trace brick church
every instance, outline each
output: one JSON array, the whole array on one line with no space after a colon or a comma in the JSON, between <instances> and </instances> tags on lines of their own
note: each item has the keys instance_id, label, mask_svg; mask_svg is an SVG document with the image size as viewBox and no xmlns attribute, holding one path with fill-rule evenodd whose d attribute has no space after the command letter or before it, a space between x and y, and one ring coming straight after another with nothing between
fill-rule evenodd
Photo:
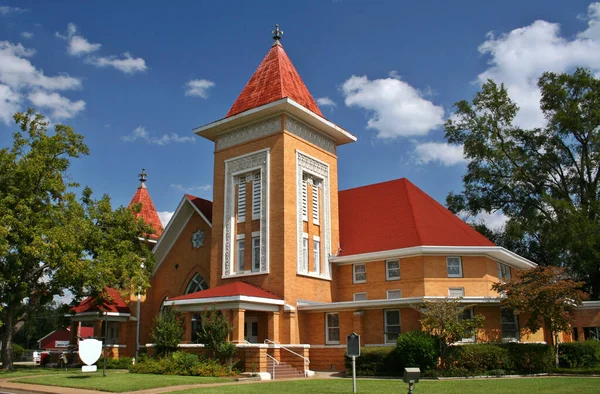
<instances>
[{"instance_id":1,"label":"brick church","mask_svg":"<svg viewBox=\"0 0 600 394\"><path fill-rule=\"evenodd\" d=\"M411 307L429 298L458 297L473 307L465 315L484 314L485 326L463 342L508 340L527 342L549 341L544 330L532 334L523 329L525 318L500 307L500 296L490 288L493 283L510 277L515 271L532 268L536 264L489 241L405 178L339 191L337 150L358 139L351 133L325 118L282 46L278 29L270 49L223 119L193 129L196 135L214 142L213 202L185 194L166 228L162 228L148 190L144 172L131 203L142 203L141 217L155 228L157 233L148 239L157 260L147 295L123 300L117 291L109 289L113 300L105 306L107 346L113 356L135 356L142 349L152 352L151 330L154 318L165 307L176 307L185 314L186 326L185 337L180 346L190 351L203 351L196 334L202 310L214 306L228 316L233 328L230 339L239 347L237 356L263 374L271 372L274 363L285 363L299 370L343 370L346 335L360 333L362 346L393 346L400 333L420 329L419 312ZM576 334L580 339L600 336L599 302L588 302L577 314L573 331L564 340ZM88 298L74 308L71 331L75 334L82 325L96 325L99 332L97 305Z\"/></svg>"}]
</instances>

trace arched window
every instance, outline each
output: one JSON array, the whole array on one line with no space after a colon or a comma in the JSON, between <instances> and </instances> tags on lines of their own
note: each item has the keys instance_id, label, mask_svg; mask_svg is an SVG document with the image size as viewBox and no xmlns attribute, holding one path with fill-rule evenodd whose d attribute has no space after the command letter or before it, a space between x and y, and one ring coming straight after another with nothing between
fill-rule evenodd
<instances>
[{"instance_id":1,"label":"arched window","mask_svg":"<svg viewBox=\"0 0 600 394\"><path fill-rule=\"evenodd\" d=\"M207 283L205 281L202 276L198 273L196 273L187 286L184 294L188 294L196 292L207 289L208 287Z\"/></svg>"}]
</instances>

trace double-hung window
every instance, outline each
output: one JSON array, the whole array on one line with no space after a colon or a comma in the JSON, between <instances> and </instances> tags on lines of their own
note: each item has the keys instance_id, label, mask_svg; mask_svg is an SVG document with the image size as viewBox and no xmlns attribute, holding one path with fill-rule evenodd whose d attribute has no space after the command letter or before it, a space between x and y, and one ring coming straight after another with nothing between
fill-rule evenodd
<instances>
[{"instance_id":1,"label":"double-hung window","mask_svg":"<svg viewBox=\"0 0 600 394\"><path fill-rule=\"evenodd\" d=\"M402 295L401 290L387 290L386 295L388 300L389 299L398 299L402 298Z\"/></svg>"},{"instance_id":2,"label":"double-hung window","mask_svg":"<svg viewBox=\"0 0 600 394\"><path fill-rule=\"evenodd\" d=\"M365 292L361 292L359 293L354 293L353 296L353 300L356 301L366 301L367 299L367 293Z\"/></svg>"},{"instance_id":3,"label":"double-hung window","mask_svg":"<svg viewBox=\"0 0 600 394\"><path fill-rule=\"evenodd\" d=\"M400 278L400 261L398 260L389 260L387 261L386 262L386 280L390 281L391 280L399 280Z\"/></svg>"},{"instance_id":4,"label":"double-hung window","mask_svg":"<svg viewBox=\"0 0 600 394\"><path fill-rule=\"evenodd\" d=\"M511 270L509 266L501 263L497 263L498 267L498 279L502 281L510 280L511 278Z\"/></svg>"},{"instance_id":5,"label":"double-hung window","mask_svg":"<svg viewBox=\"0 0 600 394\"><path fill-rule=\"evenodd\" d=\"M340 330L339 317L339 313L326 313L325 319L326 321L326 344L339 344L340 340Z\"/></svg>"},{"instance_id":6,"label":"double-hung window","mask_svg":"<svg viewBox=\"0 0 600 394\"><path fill-rule=\"evenodd\" d=\"M587 340L600 340L600 327L585 327L583 328L584 334L584 339Z\"/></svg>"},{"instance_id":7,"label":"double-hung window","mask_svg":"<svg viewBox=\"0 0 600 394\"><path fill-rule=\"evenodd\" d=\"M385 343L396 343L398 339L401 329L400 310L384 310L384 327Z\"/></svg>"},{"instance_id":8,"label":"double-hung window","mask_svg":"<svg viewBox=\"0 0 600 394\"><path fill-rule=\"evenodd\" d=\"M309 253L308 238L308 234L304 233L303 235L302 252L302 272L308 272L308 271L309 261L308 263L309 257L308 259Z\"/></svg>"},{"instance_id":9,"label":"double-hung window","mask_svg":"<svg viewBox=\"0 0 600 394\"><path fill-rule=\"evenodd\" d=\"M237 272L239 273L244 272L245 266L244 256L245 246L245 240L243 239L238 239L237 242L237 251L236 255L237 265Z\"/></svg>"},{"instance_id":10,"label":"double-hung window","mask_svg":"<svg viewBox=\"0 0 600 394\"><path fill-rule=\"evenodd\" d=\"M462 287L458 288L449 288L448 291L448 297L453 298L464 297L465 295L464 288Z\"/></svg>"},{"instance_id":11,"label":"double-hung window","mask_svg":"<svg viewBox=\"0 0 600 394\"><path fill-rule=\"evenodd\" d=\"M473 309L474 308L470 307L469 308L465 308L459 316L458 319L461 320L472 320L473 318ZM468 337L462 338L461 342L475 342L475 333L474 329L471 333L472 335Z\"/></svg>"},{"instance_id":12,"label":"double-hung window","mask_svg":"<svg viewBox=\"0 0 600 394\"><path fill-rule=\"evenodd\" d=\"M320 274L320 240L319 238L315 236L313 240L313 265L314 271L315 273Z\"/></svg>"},{"instance_id":13,"label":"double-hung window","mask_svg":"<svg viewBox=\"0 0 600 394\"><path fill-rule=\"evenodd\" d=\"M447 268L447 273L448 277L452 277L457 278L463 277L462 262L460 257L448 257L446 258Z\"/></svg>"},{"instance_id":14,"label":"double-hung window","mask_svg":"<svg viewBox=\"0 0 600 394\"><path fill-rule=\"evenodd\" d=\"M260 271L260 236L253 236L252 239L252 272L256 272Z\"/></svg>"},{"instance_id":15,"label":"double-hung window","mask_svg":"<svg viewBox=\"0 0 600 394\"><path fill-rule=\"evenodd\" d=\"M519 341L519 333L518 318L512 309L508 308L500 308L501 318L501 327L502 331L501 334L503 340L514 341Z\"/></svg>"},{"instance_id":16,"label":"double-hung window","mask_svg":"<svg viewBox=\"0 0 600 394\"><path fill-rule=\"evenodd\" d=\"M362 263L364 264L354 264L353 267L353 283L357 284L358 283L366 283L366 264Z\"/></svg>"}]
</instances>

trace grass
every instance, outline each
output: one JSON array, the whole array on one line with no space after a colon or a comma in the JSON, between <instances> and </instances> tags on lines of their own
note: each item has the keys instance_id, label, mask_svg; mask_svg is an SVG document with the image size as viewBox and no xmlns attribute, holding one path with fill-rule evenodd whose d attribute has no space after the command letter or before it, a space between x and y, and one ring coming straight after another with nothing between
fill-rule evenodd
<instances>
[{"instance_id":1,"label":"grass","mask_svg":"<svg viewBox=\"0 0 600 394\"><path fill-rule=\"evenodd\" d=\"M509 394L516 393L572 394L598 393L600 385L600 379L592 378L549 377L542 378L500 379L472 380L434 381L422 381L416 384L414 394ZM306 380L286 381L241 385L234 385L185 390L177 393L198 394L233 393L256 394L275 393L279 394L292 393L352 393L352 379L341 379L313 380ZM362 394L371 393L402 393L407 391L407 385L400 380L359 380L357 382L357 392Z\"/></svg>"},{"instance_id":2,"label":"grass","mask_svg":"<svg viewBox=\"0 0 600 394\"><path fill-rule=\"evenodd\" d=\"M168 375L137 374L129 373L126 371L108 370L106 378L102 376L102 370L93 373L71 372L73 373L46 375L37 377L17 379L16 382L23 383L65 387L115 392L123 392L190 384L202 384L224 382L228 382L232 381L231 379L212 377L178 376Z\"/></svg>"},{"instance_id":3,"label":"grass","mask_svg":"<svg viewBox=\"0 0 600 394\"><path fill-rule=\"evenodd\" d=\"M21 377L26 376L38 375L59 374L63 374L75 371L74 370L66 371L62 369L54 368L45 368L37 366L15 366L15 370L11 371L4 370L0 369L0 379L9 379Z\"/></svg>"}]
</instances>

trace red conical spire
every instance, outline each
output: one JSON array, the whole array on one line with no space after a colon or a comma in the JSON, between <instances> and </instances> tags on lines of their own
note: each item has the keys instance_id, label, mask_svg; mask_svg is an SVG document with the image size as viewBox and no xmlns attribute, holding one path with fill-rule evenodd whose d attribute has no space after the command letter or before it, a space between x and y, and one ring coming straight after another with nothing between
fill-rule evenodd
<instances>
[{"instance_id":1,"label":"red conical spire","mask_svg":"<svg viewBox=\"0 0 600 394\"><path fill-rule=\"evenodd\" d=\"M156 239L161 235L163 228L159 217L145 184L147 175L144 168L141 174L139 174L140 178L140 184L129 205L130 208L134 204L141 204L142 206L141 211L136 214L136 218L141 218L157 232L157 233L148 235L149 238Z\"/></svg>"},{"instance_id":2,"label":"red conical spire","mask_svg":"<svg viewBox=\"0 0 600 394\"><path fill-rule=\"evenodd\" d=\"M322 113L280 43L281 33L277 27L274 38L275 42L226 115L226 118L286 97L291 99L322 117Z\"/></svg>"}]
</instances>

